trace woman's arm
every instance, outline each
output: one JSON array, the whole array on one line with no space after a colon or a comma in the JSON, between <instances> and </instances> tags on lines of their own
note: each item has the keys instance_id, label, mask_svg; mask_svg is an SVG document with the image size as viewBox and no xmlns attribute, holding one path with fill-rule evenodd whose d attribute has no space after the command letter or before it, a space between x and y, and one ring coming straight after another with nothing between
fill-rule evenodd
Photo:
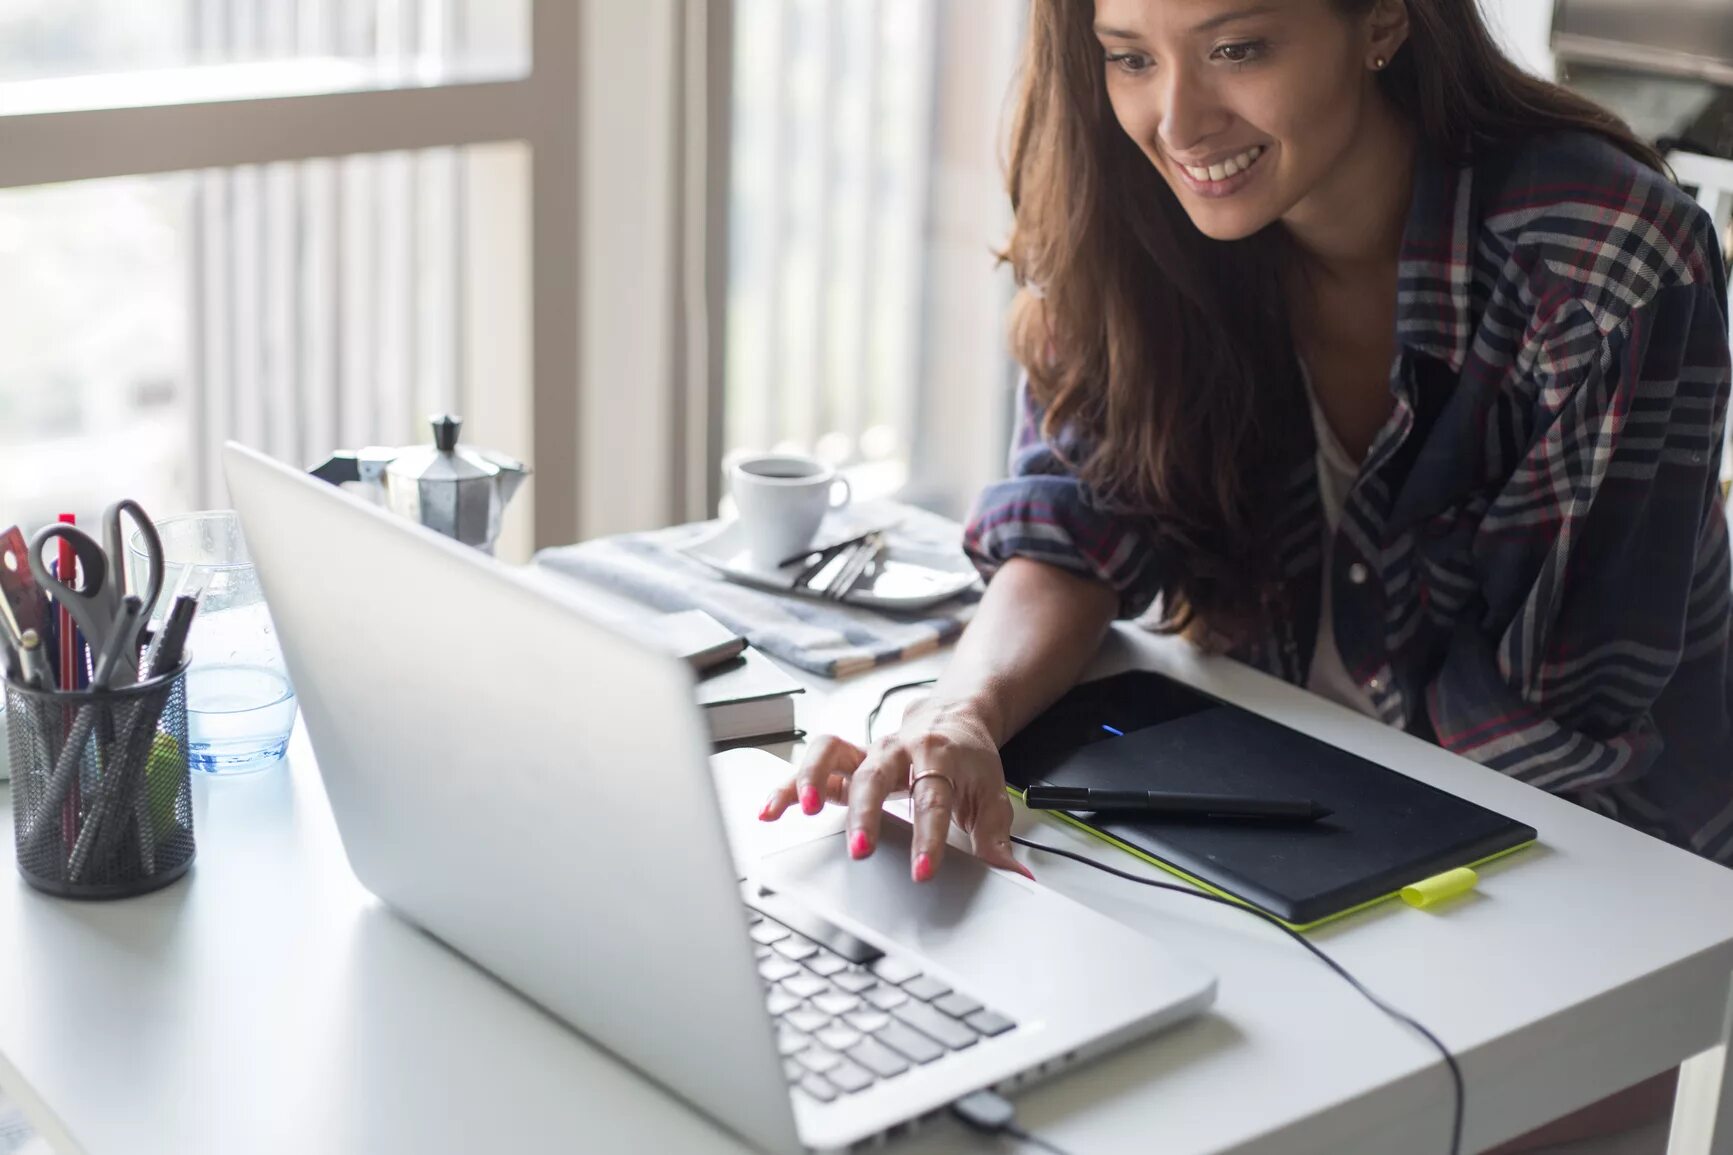
<instances>
[{"instance_id":1,"label":"woman's arm","mask_svg":"<svg viewBox=\"0 0 1733 1155\"><path fill-rule=\"evenodd\" d=\"M1099 647L1118 609L1119 597L1105 583L1022 557L1013 557L999 569L928 701L977 719L996 746L1001 746L1074 684Z\"/></svg>"},{"instance_id":2,"label":"woman's arm","mask_svg":"<svg viewBox=\"0 0 1733 1155\"><path fill-rule=\"evenodd\" d=\"M1064 459L1042 436L1041 413L1024 385L1019 396L1022 418L1011 452L1011 478L988 487L977 502L964 537L965 549L989 581L985 596L934 692L907 712L897 732L878 739L869 751L829 735L814 741L797 776L771 795L759 817L773 821L797 801L806 814L816 813L827 801L850 806L848 852L857 859L871 853L877 844L882 803L893 790L910 789L916 824L911 871L917 882L931 876L943 853L948 826L953 820L972 835L974 852L990 864L1027 873L1011 854L1010 831L1012 816L997 748L1075 683L1115 617L1138 614L1158 592L1161 567L1148 541L1131 522L1096 508Z\"/></svg>"}]
</instances>

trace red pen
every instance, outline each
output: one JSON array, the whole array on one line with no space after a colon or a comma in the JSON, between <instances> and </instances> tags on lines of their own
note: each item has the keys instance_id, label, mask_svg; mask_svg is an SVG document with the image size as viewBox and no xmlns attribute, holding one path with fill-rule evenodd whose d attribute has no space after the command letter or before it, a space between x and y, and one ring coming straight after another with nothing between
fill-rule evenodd
<instances>
[{"instance_id":1,"label":"red pen","mask_svg":"<svg viewBox=\"0 0 1733 1155\"><path fill-rule=\"evenodd\" d=\"M57 620L59 644L59 689L65 693L79 689L81 660L75 624L67 607L63 605L58 608ZM78 840L78 817L81 804L78 778L74 776L62 810L62 835L69 846ZM76 556L71 542L62 537L58 543L58 577L70 589L78 589ZM76 524L75 514L64 513L59 516L60 523ZM67 707L66 727L70 730L72 709Z\"/></svg>"}]
</instances>

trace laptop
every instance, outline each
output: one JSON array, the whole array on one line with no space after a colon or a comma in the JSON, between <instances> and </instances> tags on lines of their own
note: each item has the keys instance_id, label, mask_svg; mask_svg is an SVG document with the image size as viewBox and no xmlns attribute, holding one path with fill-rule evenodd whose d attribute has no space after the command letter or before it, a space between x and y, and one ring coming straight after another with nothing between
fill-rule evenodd
<instances>
[{"instance_id":1,"label":"laptop","mask_svg":"<svg viewBox=\"0 0 1733 1155\"><path fill-rule=\"evenodd\" d=\"M1190 1016L1214 1000L1215 977L1146 937L1077 903L953 849L934 881L910 881L908 824L887 815L879 850L851 862L836 823L812 822L813 836L756 857L731 852L690 669L675 655L586 614L580 597L231 442L223 451L226 475L278 632L345 852L359 881L394 910L747 1141L769 1152L839 1151L912 1126L980 1087L1008 1091Z\"/></svg>"}]
</instances>

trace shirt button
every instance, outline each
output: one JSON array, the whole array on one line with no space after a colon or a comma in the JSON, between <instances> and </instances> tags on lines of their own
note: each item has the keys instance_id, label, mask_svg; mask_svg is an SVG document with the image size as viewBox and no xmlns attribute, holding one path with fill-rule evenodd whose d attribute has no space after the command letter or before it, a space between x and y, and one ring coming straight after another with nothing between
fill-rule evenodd
<instances>
[{"instance_id":1,"label":"shirt button","mask_svg":"<svg viewBox=\"0 0 1733 1155\"><path fill-rule=\"evenodd\" d=\"M1349 581L1355 585L1363 585L1369 577L1369 570L1363 563L1355 562L1350 565L1347 572Z\"/></svg>"}]
</instances>

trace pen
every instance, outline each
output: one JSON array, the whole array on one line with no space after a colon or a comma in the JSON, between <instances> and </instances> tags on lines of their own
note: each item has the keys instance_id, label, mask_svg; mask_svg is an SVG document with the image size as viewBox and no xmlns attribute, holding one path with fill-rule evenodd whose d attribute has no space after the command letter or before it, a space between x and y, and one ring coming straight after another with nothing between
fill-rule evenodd
<instances>
[{"instance_id":1,"label":"pen","mask_svg":"<svg viewBox=\"0 0 1733 1155\"><path fill-rule=\"evenodd\" d=\"M146 653L145 661L141 670L141 678L152 678L171 672L179 666L184 655L184 646L193 617L198 607L197 595L182 594L176 597L161 627Z\"/></svg>"},{"instance_id":2,"label":"pen","mask_svg":"<svg viewBox=\"0 0 1733 1155\"><path fill-rule=\"evenodd\" d=\"M1327 816L1332 812L1311 800L1257 798L1244 796L1185 793L1144 790L1106 790L1089 788L1031 785L1025 792L1025 805L1031 809L1058 809L1169 817L1193 817L1309 823Z\"/></svg>"},{"instance_id":3,"label":"pen","mask_svg":"<svg viewBox=\"0 0 1733 1155\"><path fill-rule=\"evenodd\" d=\"M72 633L74 644L72 648L74 666L71 690L80 691L89 688L91 673L86 660L86 654L89 648L80 629L68 618L64 626ZM83 808L82 783L76 774L62 808L63 835L68 846L72 845L77 833L79 818ZM63 715L63 723L68 725L76 720L75 714L70 712Z\"/></svg>"},{"instance_id":4,"label":"pen","mask_svg":"<svg viewBox=\"0 0 1733 1155\"><path fill-rule=\"evenodd\" d=\"M77 639L73 618L66 604L60 604L51 619L58 632L59 688L62 692L76 692L82 679L74 664L79 662ZM80 781L75 777L62 808L62 837L69 846L76 838L82 804L82 789ZM54 575L72 588L77 588L78 565L72 541L63 537L58 540L58 556ZM63 707L62 725L68 729L75 720L75 713ZM62 513L59 519L62 524L76 524L76 516L70 513Z\"/></svg>"},{"instance_id":5,"label":"pen","mask_svg":"<svg viewBox=\"0 0 1733 1155\"><path fill-rule=\"evenodd\" d=\"M77 688L74 664L76 660L76 638L73 619L67 606L59 604L53 618L57 629L58 689L69 693ZM55 566L55 576L72 588L77 588L77 561L72 542L64 537L58 540L58 557ZM74 514L60 514L59 521L64 524L77 524Z\"/></svg>"},{"instance_id":6,"label":"pen","mask_svg":"<svg viewBox=\"0 0 1733 1155\"><path fill-rule=\"evenodd\" d=\"M123 740L117 743L112 730L115 720L108 705L85 705L78 713L95 709L102 773L85 819L79 826L68 867L68 880L77 881L88 860L102 826L112 821L111 812L115 798L125 779L125 765L113 757L117 746L124 752L131 730L120 736ZM115 630L108 638L91 686L98 691L106 691L130 639L135 639L138 622L143 610L142 600L137 595L127 595L122 602L122 608L115 620ZM77 768L68 768L73 779L68 788L76 784ZM81 719L75 719L74 732Z\"/></svg>"},{"instance_id":7,"label":"pen","mask_svg":"<svg viewBox=\"0 0 1733 1155\"><path fill-rule=\"evenodd\" d=\"M58 611L54 608L55 604L51 598L49 611L45 614L44 619L37 627L43 657L47 660L47 671L51 679L45 688L52 690L59 690L60 667L58 659L60 631L58 621Z\"/></svg>"},{"instance_id":8,"label":"pen","mask_svg":"<svg viewBox=\"0 0 1733 1155\"><path fill-rule=\"evenodd\" d=\"M20 841L28 854L35 853L46 831L61 829L58 814L79 771L79 767L99 714L106 714L107 707L96 702L88 701L79 707L48 781L46 792L34 822L25 828ZM119 657L125 646L125 630L117 629L110 634L101 654L97 657L90 687L98 692L107 690ZM39 643L34 630L29 630L26 642L26 654ZM131 609L128 617L117 621L121 626L130 622L136 626L137 609ZM125 606L139 599L129 598Z\"/></svg>"},{"instance_id":9,"label":"pen","mask_svg":"<svg viewBox=\"0 0 1733 1155\"><path fill-rule=\"evenodd\" d=\"M53 688L53 678L48 659L42 645L42 640L36 629L25 629L20 637L24 675L26 683L30 688L41 690Z\"/></svg>"},{"instance_id":10,"label":"pen","mask_svg":"<svg viewBox=\"0 0 1733 1155\"><path fill-rule=\"evenodd\" d=\"M68 878L76 882L90 862L105 862L125 830L125 817L130 815L138 827L140 863L147 874L155 871L154 838L148 799L148 763L162 707L160 698L140 711L122 742L117 771L105 777L100 795L93 805L93 819L80 834L68 863ZM198 605L197 595L178 595L145 657L140 680L164 676L178 669L185 656L184 644ZM129 606L139 599L128 597Z\"/></svg>"}]
</instances>

